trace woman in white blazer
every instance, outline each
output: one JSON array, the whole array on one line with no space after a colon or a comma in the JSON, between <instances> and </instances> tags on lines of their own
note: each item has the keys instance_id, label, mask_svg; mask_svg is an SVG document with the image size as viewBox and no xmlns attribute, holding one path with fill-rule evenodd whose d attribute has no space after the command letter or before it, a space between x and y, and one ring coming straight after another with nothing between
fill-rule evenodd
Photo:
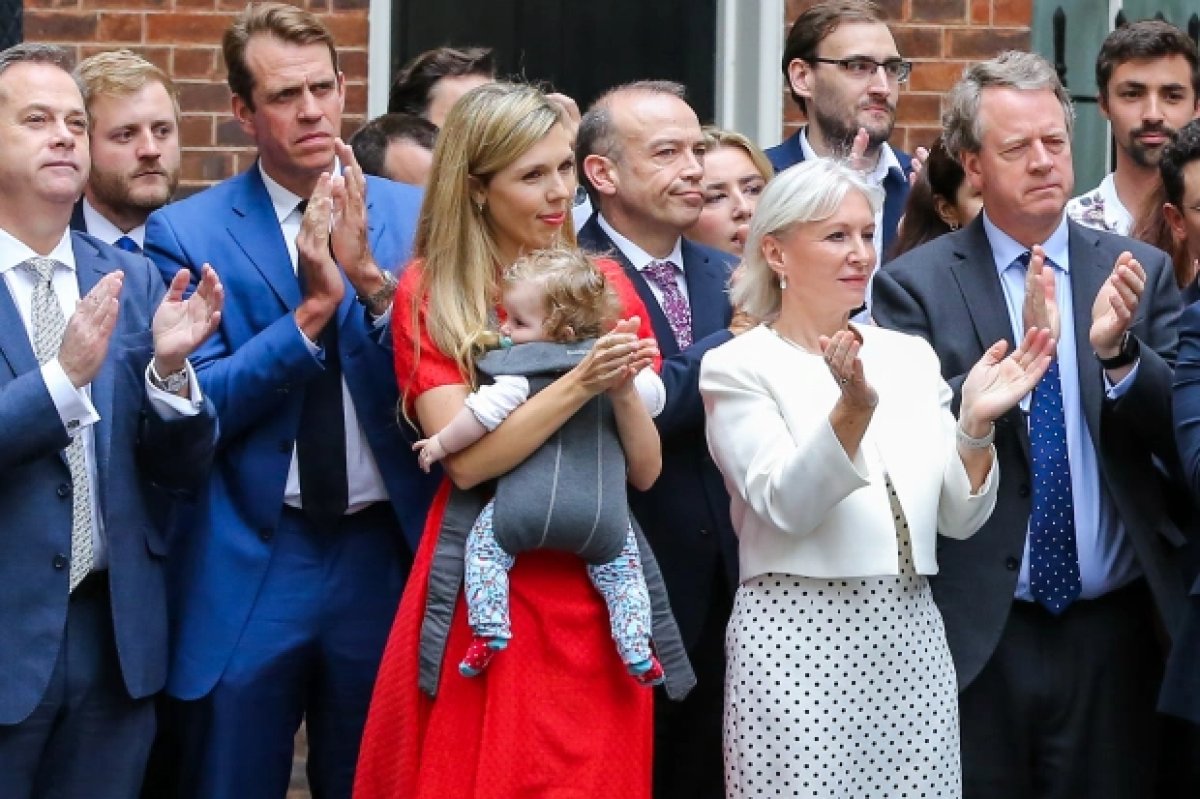
<instances>
[{"instance_id":1,"label":"woman in white blazer","mask_svg":"<svg viewBox=\"0 0 1200 799\"><path fill-rule=\"evenodd\" d=\"M727 796L883 797L907 795L961 796L955 677L944 631L925 576L937 572L935 534L969 537L992 512L998 480L992 441L993 422L1031 390L1047 367L1054 347L1047 332L1032 329L1008 358L1003 340L992 347L965 379L960 420L956 421L934 351L920 338L872 327L851 327L848 316L863 303L875 259L872 238L882 191L846 165L819 158L784 171L767 186L751 224L742 275L733 288L734 305L765 322L705 356L701 370L709 446L730 493L733 522L739 536L741 580L727 634L725 749Z\"/></svg>"}]
</instances>

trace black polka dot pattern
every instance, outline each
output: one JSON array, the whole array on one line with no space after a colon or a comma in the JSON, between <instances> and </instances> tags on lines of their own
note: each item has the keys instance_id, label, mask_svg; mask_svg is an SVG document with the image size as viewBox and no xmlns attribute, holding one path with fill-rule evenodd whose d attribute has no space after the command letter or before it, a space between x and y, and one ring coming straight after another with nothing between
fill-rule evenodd
<instances>
[{"instance_id":1,"label":"black polka dot pattern","mask_svg":"<svg viewBox=\"0 0 1200 799\"><path fill-rule=\"evenodd\" d=\"M901 570L900 575L832 580L771 573L746 581L739 589L726 638L727 665L724 727L726 794L729 799L801 797L852 799L864 797L961 797L961 785L956 680L942 621L925 578L914 572L907 524L889 480L888 487L896 524Z\"/></svg>"},{"instance_id":2,"label":"black polka dot pattern","mask_svg":"<svg viewBox=\"0 0 1200 799\"><path fill-rule=\"evenodd\" d=\"M1032 463L1033 496L1029 538L1029 569L1030 591L1035 599L1054 614L1061 613L1082 591L1074 519L1073 498L1058 361L1054 360L1034 390L1031 406L1029 426Z\"/></svg>"}]
</instances>

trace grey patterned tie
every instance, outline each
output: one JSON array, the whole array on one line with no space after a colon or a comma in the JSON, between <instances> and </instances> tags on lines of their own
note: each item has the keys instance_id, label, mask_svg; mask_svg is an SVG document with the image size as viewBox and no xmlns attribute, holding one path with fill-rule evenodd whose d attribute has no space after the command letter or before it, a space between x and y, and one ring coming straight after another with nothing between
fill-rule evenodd
<instances>
[{"instance_id":1,"label":"grey patterned tie","mask_svg":"<svg viewBox=\"0 0 1200 799\"><path fill-rule=\"evenodd\" d=\"M91 570L93 563L93 534L91 513L89 476L87 472L83 437L81 433L73 436L65 452L72 483L72 521L69 587L72 591ZM65 331L67 322L52 283L53 272L61 263L49 258L33 257L20 264L35 277L35 286L32 297L33 350L41 365L57 357Z\"/></svg>"}]
</instances>

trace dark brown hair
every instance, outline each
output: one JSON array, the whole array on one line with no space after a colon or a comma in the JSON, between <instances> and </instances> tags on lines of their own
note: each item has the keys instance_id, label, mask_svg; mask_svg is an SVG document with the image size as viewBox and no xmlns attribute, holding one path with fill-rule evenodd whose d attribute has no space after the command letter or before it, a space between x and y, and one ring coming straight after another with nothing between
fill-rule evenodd
<instances>
[{"instance_id":1,"label":"dark brown hair","mask_svg":"<svg viewBox=\"0 0 1200 799\"><path fill-rule=\"evenodd\" d=\"M253 111L254 78L245 61L245 53L251 39L257 35L267 35L293 45L325 44L329 51L334 72L339 70L338 56L332 35L317 16L306 10L282 2L263 2L249 4L225 32L222 42L223 55L228 69L227 81L232 93L238 96Z\"/></svg>"},{"instance_id":2,"label":"dark brown hair","mask_svg":"<svg viewBox=\"0 0 1200 799\"><path fill-rule=\"evenodd\" d=\"M799 15L789 30L782 59L782 70L784 81L793 99L802 111L806 109L805 100L792 89L788 67L794 59L810 61L817 56L820 43L844 23L884 23L886 18L880 7L870 0L826 0L815 4Z\"/></svg>"},{"instance_id":3,"label":"dark brown hair","mask_svg":"<svg viewBox=\"0 0 1200 799\"><path fill-rule=\"evenodd\" d=\"M1162 58L1177 55L1186 59L1190 66L1193 101L1200 95L1200 57L1197 52L1197 45L1184 31L1162 20L1152 19L1136 22L1117 28L1105 38L1098 55L1095 68L1097 88L1102 101L1106 101L1108 96L1108 85L1116 68L1122 64L1133 60Z\"/></svg>"},{"instance_id":4,"label":"dark brown hair","mask_svg":"<svg viewBox=\"0 0 1200 799\"><path fill-rule=\"evenodd\" d=\"M940 197L951 205L955 205L957 193L965 178L965 173L959 162L950 155L940 138L930 147L929 156L914 183L906 200L903 213L903 221L889 251L889 258L895 258L953 230L937 212L936 198Z\"/></svg>"},{"instance_id":5,"label":"dark brown hair","mask_svg":"<svg viewBox=\"0 0 1200 799\"><path fill-rule=\"evenodd\" d=\"M488 78L496 77L492 48L480 47L457 48L449 47L439 47L419 54L399 70L395 76L389 94L388 113L405 113L425 117L431 103L433 86L443 78L476 75Z\"/></svg>"}]
</instances>

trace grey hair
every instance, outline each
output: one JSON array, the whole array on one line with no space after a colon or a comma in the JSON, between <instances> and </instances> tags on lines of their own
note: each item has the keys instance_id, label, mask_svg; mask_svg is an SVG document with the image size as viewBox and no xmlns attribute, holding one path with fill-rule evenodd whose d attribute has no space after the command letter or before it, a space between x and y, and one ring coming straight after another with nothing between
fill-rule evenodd
<instances>
[{"instance_id":1,"label":"grey hair","mask_svg":"<svg viewBox=\"0 0 1200 799\"><path fill-rule=\"evenodd\" d=\"M796 224L825 220L834 214L851 191L859 191L867 200L873 213L877 215L884 202L884 189L871 183L859 172L841 160L818 158L802 162L779 173L767 185L759 200L752 218L743 257L741 274L730 290L733 306L760 320L769 320L777 316L781 305L781 291L778 284L778 277L762 253L763 240L767 235L777 236Z\"/></svg>"},{"instance_id":2,"label":"grey hair","mask_svg":"<svg viewBox=\"0 0 1200 799\"><path fill-rule=\"evenodd\" d=\"M1053 66L1044 58L1036 54L1017 51L1006 51L992 59L972 65L965 70L963 76L948 94L947 108L942 117L944 143L950 154L958 160L964 152L977 152L981 149L983 134L980 111L983 90L989 88L1009 88L1023 91L1052 90L1062 107L1068 136L1072 134L1075 116L1074 107Z\"/></svg>"},{"instance_id":3,"label":"grey hair","mask_svg":"<svg viewBox=\"0 0 1200 799\"><path fill-rule=\"evenodd\" d=\"M0 51L0 75L16 64L24 63L45 64L56 66L71 75L83 95L83 87L77 77L73 75L74 59L68 50L59 46L40 43L24 42Z\"/></svg>"}]
</instances>

